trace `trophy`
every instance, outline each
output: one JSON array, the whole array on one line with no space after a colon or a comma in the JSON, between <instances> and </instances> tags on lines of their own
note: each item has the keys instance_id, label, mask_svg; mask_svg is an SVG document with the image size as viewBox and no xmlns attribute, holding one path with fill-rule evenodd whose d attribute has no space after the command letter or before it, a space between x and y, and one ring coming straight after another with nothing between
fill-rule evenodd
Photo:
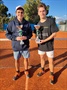
<instances>
[{"instance_id":1,"label":"trophy","mask_svg":"<svg viewBox=\"0 0 67 90\"><path fill-rule=\"evenodd\" d=\"M19 25L21 26L15 26L17 27L19 31L18 30L19 36L23 36L23 29L22 31L23 25ZM23 45L24 43L22 39L20 42L20 45Z\"/></svg>"},{"instance_id":2,"label":"trophy","mask_svg":"<svg viewBox=\"0 0 67 90\"><path fill-rule=\"evenodd\" d=\"M40 43L40 40L38 36L39 32L40 25L34 25L34 26L36 30L36 34L37 36L35 41L37 42L35 43Z\"/></svg>"}]
</instances>

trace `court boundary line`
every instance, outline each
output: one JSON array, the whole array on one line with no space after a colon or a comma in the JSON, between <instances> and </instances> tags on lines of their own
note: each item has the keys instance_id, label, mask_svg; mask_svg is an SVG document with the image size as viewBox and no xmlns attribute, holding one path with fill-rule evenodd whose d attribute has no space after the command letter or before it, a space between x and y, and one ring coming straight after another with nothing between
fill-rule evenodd
<instances>
[{"instance_id":1,"label":"court boundary line","mask_svg":"<svg viewBox=\"0 0 67 90\"><path fill-rule=\"evenodd\" d=\"M12 41L6 38L0 38L0 41ZM54 38L54 40L67 40L67 38ZM31 40L35 40L35 38L30 38L32 39L28 39Z\"/></svg>"}]
</instances>

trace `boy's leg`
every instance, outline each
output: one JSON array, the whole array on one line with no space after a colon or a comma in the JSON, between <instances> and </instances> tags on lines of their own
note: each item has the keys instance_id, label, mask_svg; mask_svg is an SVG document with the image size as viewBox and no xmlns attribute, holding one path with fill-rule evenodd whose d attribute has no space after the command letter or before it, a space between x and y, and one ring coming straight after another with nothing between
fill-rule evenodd
<instances>
[{"instance_id":1,"label":"boy's leg","mask_svg":"<svg viewBox=\"0 0 67 90\"><path fill-rule=\"evenodd\" d=\"M20 59L16 60L15 61L15 65L16 71L20 71Z\"/></svg>"},{"instance_id":2,"label":"boy's leg","mask_svg":"<svg viewBox=\"0 0 67 90\"><path fill-rule=\"evenodd\" d=\"M48 51L50 52L46 52L46 53L48 57L49 64L50 74L50 83L53 84L54 84L54 64L53 60L54 56L54 51Z\"/></svg>"},{"instance_id":3,"label":"boy's leg","mask_svg":"<svg viewBox=\"0 0 67 90\"><path fill-rule=\"evenodd\" d=\"M25 70L25 74L29 79L28 75L29 76L28 64L28 59L26 58L24 58L24 66Z\"/></svg>"},{"instance_id":4,"label":"boy's leg","mask_svg":"<svg viewBox=\"0 0 67 90\"><path fill-rule=\"evenodd\" d=\"M49 66L50 72L50 83L53 84L54 84L54 69L53 58L48 58L49 62Z\"/></svg>"},{"instance_id":5,"label":"boy's leg","mask_svg":"<svg viewBox=\"0 0 67 90\"><path fill-rule=\"evenodd\" d=\"M45 66L45 62L44 58L45 52L38 50L38 54L40 55L41 65L41 72L36 75L39 76L40 76L44 74L45 72L44 68Z\"/></svg>"},{"instance_id":6,"label":"boy's leg","mask_svg":"<svg viewBox=\"0 0 67 90\"><path fill-rule=\"evenodd\" d=\"M15 76L14 74L13 80L17 80L19 78L20 74L20 58L19 60L20 56L20 52L18 51L16 52L14 52L15 65L16 71Z\"/></svg>"},{"instance_id":7,"label":"boy's leg","mask_svg":"<svg viewBox=\"0 0 67 90\"><path fill-rule=\"evenodd\" d=\"M44 54L42 55L40 55L41 63L41 68L44 68L45 65Z\"/></svg>"},{"instance_id":8,"label":"boy's leg","mask_svg":"<svg viewBox=\"0 0 67 90\"><path fill-rule=\"evenodd\" d=\"M49 66L50 72L54 72L54 67L53 58L49 58L48 56Z\"/></svg>"},{"instance_id":9,"label":"boy's leg","mask_svg":"<svg viewBox=\"0 0 67 90\"><path fill-rule=\"evenodd\" d=\"M29 61L30 54L28 49L27 49L23 51L22 54L24 58L24 62L25 74L27 78L30 78L28 67L29 65L28 59Z\"/></svg>"},{"instance_id":10,"label":"boy's leg","mask_svg":"<svg viewBox=\"0 0 67 90\"><path fill-rule=\"evenodd\" d=\"M28 58L24 58L24 65L26 71L28 68Z\"/></svg>"}]
</instances>

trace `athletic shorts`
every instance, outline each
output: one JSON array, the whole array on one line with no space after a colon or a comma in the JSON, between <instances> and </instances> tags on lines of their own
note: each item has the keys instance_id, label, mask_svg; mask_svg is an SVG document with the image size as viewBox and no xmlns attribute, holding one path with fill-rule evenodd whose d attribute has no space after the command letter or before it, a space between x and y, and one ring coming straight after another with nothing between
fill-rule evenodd
<instances>
[{"instance_id":1,"label":"athletic shorts","mask_svg":"<svg viewBox=\"0 0 67 90\"><path fill-rule=\"evenodd\" d=\"M46 57L53 58L54 58L54 51L42 51L38 50L38 54L41 55L46 54L48 56Z\"/></svg>"},{"instance_id":2,"label":"athletic shorts","mask_svg":"<svg viewBox=\"0 0 67 90\"><path fill-rule=\"evenodd\" d=\"M29 58L30 56L29 50L27 48L26 50L20 51L15 51L13 52L14 56L14 59L17 60L22 56L25 58Z\"/></svg>"}]
</instances>

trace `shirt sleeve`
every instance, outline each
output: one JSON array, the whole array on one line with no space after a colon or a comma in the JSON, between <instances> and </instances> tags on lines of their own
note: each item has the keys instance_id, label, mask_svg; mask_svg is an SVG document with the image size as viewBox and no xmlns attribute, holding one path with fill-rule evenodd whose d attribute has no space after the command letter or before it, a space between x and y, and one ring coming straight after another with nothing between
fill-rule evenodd
<instances>
[{"instance_id":1,"label":"shirt sleeve","mask_svg":"<svg viewBox=\"0 0 67 90\"><path fill-rule=\"evenodd\" d=\"M56 23L54 18L51 18L51 33L58 32L59 30Z\"/></svg>"},{"instance_id":2,"label":"shirt sleeve","mask_svg":"<svg viewBox=\"0 0 67 90\"><path fill-rule=\"evenodd\" d=\"M6 33L6 37L11 40L16 40L16 36L13 35L12 28L12 23L10 22L7 27Z\"/></svg>"}]
</instances>

